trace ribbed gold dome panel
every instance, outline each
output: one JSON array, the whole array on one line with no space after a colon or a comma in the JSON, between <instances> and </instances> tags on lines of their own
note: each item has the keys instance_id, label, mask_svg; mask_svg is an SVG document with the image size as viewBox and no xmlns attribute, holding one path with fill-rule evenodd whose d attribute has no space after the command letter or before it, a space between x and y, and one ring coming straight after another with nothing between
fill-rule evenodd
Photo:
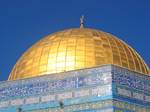
<instances>
[{"instance_id":1,"label":"ribbed gold dome panel","mask_svg":"<svg viewBox=\"0 0 150 112\"><path fill-rule=\"evenodd\" d=\"M9 77L9 80L14 80L19 79L39 76L47 74L56 73L74 70L93 67L108 64L112 64L127 68L134 71L146 74L148 74L149 70L149 69L139 55L129 46L120 40L110 34L97 30L84 28L80 28L78 29L70 29L58 32L55 33L44 38L31 47L30 49L26 51L18 61L14 67Z\"/></svg>"}]
</instances>

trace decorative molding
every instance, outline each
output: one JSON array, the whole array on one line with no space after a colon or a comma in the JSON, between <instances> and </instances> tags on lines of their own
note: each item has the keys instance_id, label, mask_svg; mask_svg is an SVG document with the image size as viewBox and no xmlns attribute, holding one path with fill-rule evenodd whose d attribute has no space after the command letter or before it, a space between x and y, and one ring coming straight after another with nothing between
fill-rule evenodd
<instances>
[{"instance_id":1,"label":"decorative molding","mask_svg":"<svg viewBox=\"0 0 150 112\"><path fill-rule=\"evenodd\" d=\"M25 104L30 104L39 103L39 97L32 97L30 98L26 98L25 100Z\"/></svg>"}]
</instances>

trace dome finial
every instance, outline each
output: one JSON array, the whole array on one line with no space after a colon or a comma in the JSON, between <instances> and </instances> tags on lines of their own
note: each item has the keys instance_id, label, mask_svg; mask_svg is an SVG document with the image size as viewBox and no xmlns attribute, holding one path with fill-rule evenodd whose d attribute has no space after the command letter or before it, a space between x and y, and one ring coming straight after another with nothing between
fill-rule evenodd
<instances>
[{"instance_id":1,"label":"dome finial","mask_svg":"<svg viewBox=\"0 0 150 112\"><path fill-rule=\"evenodd\" d=\"M80 28L84 28L84 15L82 15L80 19Z\"/></svg>"}]
</instances>

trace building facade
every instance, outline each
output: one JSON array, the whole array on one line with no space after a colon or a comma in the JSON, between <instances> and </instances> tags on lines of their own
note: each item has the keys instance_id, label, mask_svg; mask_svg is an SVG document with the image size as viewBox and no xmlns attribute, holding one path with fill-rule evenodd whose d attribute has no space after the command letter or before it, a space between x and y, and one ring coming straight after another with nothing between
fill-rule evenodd
<instances>
[{"instance_id":1,"label":"building facade","mask_svg":"<svg viewBox=\"0 0 150 112\"><path fill-rule=\"evenodd\" d=\"M111 65L102 66L88 69L79 70L63 73L59 73L55 75L47 75L39 77L7 82L1 82L0 87L0 99L2 99L0 102L0 112L17 112L20 108L22 112L62 112L60 111L69 112L150 112L150 77L146 75L142 75L138 73L117 66Z\"/></svg>"},{"instance_id":2,"label":"building facade","mask_svg":"<svg viewBox=\"0 0 150 112\"><path fill-rule=\"evenodd\" d=\"M122 41L112 35L98 30L84 28L83 25L81 28L75 29L71 29L58 32L48 36L33 45L30 49L25 52L17 62L12 71L7 81L0 82L0 112L150 112L150 81L149 68L135 50Z\"/></svg>"}]
</instances>

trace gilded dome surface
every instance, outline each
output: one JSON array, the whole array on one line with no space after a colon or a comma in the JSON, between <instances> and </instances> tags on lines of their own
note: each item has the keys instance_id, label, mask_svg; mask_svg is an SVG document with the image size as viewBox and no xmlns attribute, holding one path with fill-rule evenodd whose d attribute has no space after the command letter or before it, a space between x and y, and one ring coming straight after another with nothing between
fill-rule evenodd
<instances>
[{"instance_id":1,"label":"gilded dome surface","mask_svg":"<svg viewBox=\"0 0 150 112\"><path fill-rule=\"evenodd\" d=\"M70 29L58 32L55 33L47 36L36 43L28 50L23 54L14 67L10 75L8 80L13 80L34 77L49 74L62 72L74 70L87 68L94 67L107 64L111 64L116 65L127 68L127 69L146 74L148 74L149 70L148 66L145 63L135 50L134 50L129 46L125 43L114 36L108 33L103 32L98 30L85 28L77 28L75 29Z\"/></svg>"}]
</instances>

